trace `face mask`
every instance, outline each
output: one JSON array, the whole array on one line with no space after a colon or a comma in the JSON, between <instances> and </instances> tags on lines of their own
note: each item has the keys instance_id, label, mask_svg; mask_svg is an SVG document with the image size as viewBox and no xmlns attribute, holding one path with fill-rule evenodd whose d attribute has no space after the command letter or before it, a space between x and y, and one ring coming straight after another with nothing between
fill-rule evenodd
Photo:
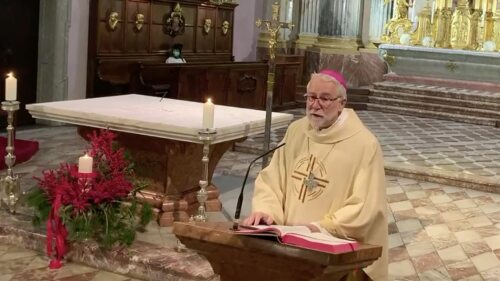
<instances>
[{"instance_id":1,"label":"face mask","mask_svg":"<svg viewBox=\"0 0 500 281\"><path fill-rule=\"evenodd\" d=\"M180 56L180 51L176 50L173 51L173 55L176 59L177 58Z\"/></svg>"}]
</instances>

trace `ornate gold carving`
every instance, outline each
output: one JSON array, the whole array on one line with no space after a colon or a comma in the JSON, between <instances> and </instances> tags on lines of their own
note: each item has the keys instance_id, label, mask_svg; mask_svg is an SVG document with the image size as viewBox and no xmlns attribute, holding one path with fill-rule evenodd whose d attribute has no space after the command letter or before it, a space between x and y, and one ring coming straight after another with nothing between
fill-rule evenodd
<instances>
[{"instance_id":1,"label":"ornate gold carving","mask_svg":"<svg viewBox=\"0 0 500 281\"><path fill-rule=\"evenodd\" d=\"M253 76L247 75L246 74L238 80L237 85L237 92L243 94L250 93L254 93L257 87L257 78Z\"/></svg>"},{"instance_id":2,"label":"ornate gold carving","mask_svg":"<svg viewBox=\"0 0 500 281\"><path fill-rule=\"evenodd\" d=\"M497 0L487 0L484 18L484 41L493 41L494 39L495 18L495 12L497 8L496 4Z\"/></svg>"},{"instance_id":3,"label":"ornate gold carving","mask_svg":"<svg viewBox=\"0 0 500 281\"><path fill-rule=\"evenodd\" d=\"M495 42L496 50L499 50L500 48L500 11L497 11L495 18L494 17L495 21L493 36L493 41Z\"/></svg>"},{"instance_id":4,"label":"ornate gold carving","mask_svg":"<svg viewBox=\"0 0 500 281\"><path fill-rule=\"evenodd\" d=\"M226 36L228 32L230 27L230 23L226 20L225 19L222 23L221 29L222 33L222 35Z\"/></svg>"},{"instance_id":5,"label":"ornate gold carving","mask_svg":"<svg viewBox=\"0 0 500 281\"><path fill-rule=\"evenodd\" d=\"M479 29L480 19L482 15L482 10L478 9L474 9L472 10L471 19L471 23L470 42L468 48L472 50L478 50L480 46L479 44L480 38Z\"/></svg>"},{"instance_id":6,"label":"ornate gold carving","mask_svg":"<svg viewBox=\"0 0 500 281\"><path fill-rule=\"evenodd\" d=\"M418 25L417 29L413 34L412 38L415 45L422 45L422 41L425 37L430 36L432 35L432 31L431 14L432 13L431 8L429 4L429 0L426 0L426 4L422 10L418 15Z\"/></svg>"},{"instance_id":7,"label":"ornate gold carving","mask_svg":"<svg viewBox=\"0 0 500 281\"><path fill-rule=\"evenodd\" d=\"M385 26L385 32L381 39L382 42L399 44L400 40L400 36L405 33L409 33L412 27L412 23L408 18L408 7L410 7L406 0L396 0L393 11L393 17ZM392 0L385 0L384 4L388 3Z\"/></svg>"},{"instance_id":8,"label":"ornate gold carving","mask_svg":"<svg viewBox=\"0 0 500 281\"><path fill-rule=\"evenodd\" d=\"M203 30L204 34L208 34L212 26L212 20L210 18L206 18L205 20L204 18Z\"/></svg>"},{"instance_id":9,"label":"ornate gold carving","mask_svg":"<svg viewBox=\"0 0 500 281\"><path fill-rule=\"evenodd\" d=\"M455 72L458 67L456 63L453 61L449 61L446 66L449 71L451 72Z\"/></svg>"},{"instance_id":10,"label":"ornate gold carving","mask_svg":"<svg viewBox=\"0 0 500 281\"><path fill-rule=\"evenodd\" d=\"M137 31L141 31L142 28L144 23L145 17L143 14L139 13L137 13L135 17L135 27Z\"/></svg>"},{"instance_id":11,"label":"ornate gold carving","mask_svg":"<svg viewBox=\"0 0 500 281\"><path fill-rule=\"evenodd\" d=\"M396 57L391 55L388 55L387 52L384 52L382 56L385 62L390 66L394 65L396 62Z\"/></svg>"},{"instance_id":12,"label":"ornate gold carving","mask_svg":"<svg viewBox=\"0 0 500 281\"><path fill-rule=\"evenodd\" d=\"M115 30L119 21L119 16L118 12L111 11L110 14L109 13L107 24L108 22L108 28L113 31Z\"/></svg>"},{"instance_id":13,"label":"ornate gold carving","mask_svg":"<svg viewBox=\"0 0 500 281\"><path fill-rule=\"evenodd\" d=\"M412 34L413 44L421 44L423 38L430 36L432 39L426 38L426 42L434 42L434 47L446 48L478 50L483 49L483 43L488 42L490 46L494 41L500 46L500 25L500 10L496 11L499 0L459 0L455 9L453 11L452 6L455 0L434 0L435 4L434 16L430 21L428 17L430 6L427 0L427 4L423 11L419 13L418 22L418 29ZM392 1L395 1L393 12L394 16L385 26L384 34L381 39L385 42L396 44L403 43L399 40L401 35L408 32L411 26L407 18L409 5L407 0L384 0L386 4ZM412 4L417 0L412 0ZM429 34L429 27L431 31Z\"/></svg>"},{"instance_id":14,"label":"ornate gold carving","mask_svg":"<svg viewBox=\"0 0 500 281\"><path fill-rule=\"evenodd\" d=\"M435 15L433 27L433 32L432 36L435 41L435 47L446 48L450 48L450 31L451 27L452 9L448 7L438 6L437 10L435 11Z\"/></svg>"},{"instance_id":15,"label":"ornate gold carving","mask_svg":"<svg viewBox=\"0 0 500 281\"><path fill-rule=\"evenodd\" d=\"M451 30L451 47L454 49L465 49L470 48L469 46L471 42L471 36L472 22L470 13L468 0L459 0L458 5L454 12L452 17Z\"/></svg>"},{"instance_id":16,"label":"ornate gold carving","mask_svg":"<svg viewBox=\"0 0 500 281\"><path fill-rule=\"evenodd\" d=\"M167 34L174 37L178 35L182 35L184 33L185 27L185 21L184 17L182 13L182 9L179 3L177 3L174 9L171 13L169 17L167 19L165 23L166 31Z\"/></svg>"}]
</instances>

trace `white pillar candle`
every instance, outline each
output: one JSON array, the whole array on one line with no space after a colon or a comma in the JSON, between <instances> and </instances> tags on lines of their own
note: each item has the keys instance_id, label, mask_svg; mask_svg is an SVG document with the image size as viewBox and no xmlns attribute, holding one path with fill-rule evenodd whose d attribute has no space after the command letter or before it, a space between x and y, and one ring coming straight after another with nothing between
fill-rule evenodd
<instances>
[{"instance_id":1,"label":"white pillar candle","mask_svg":"<svg viewBox=\"0 0 500 281\"><path fill-rule=\"evenodd\" d=\"M15 101L17 98L17 80L13 75L13 73L9 73L8 76L5 81L5 100L10 101Z\"/></svg>"},{"instance_id":2,"label":"white pillar candle","mask_svg":"<svg viewBox=\"0 0 500 281\"><path fill-rule=\"evenodd\" d=\"M93 158L91 157L87 154L86 154L83 156L79 157L79 161L78 170L79 173L92 173L93 167Z\"/></svg>"},{"instance_id":3,"label":"white pillar candle","mask_svg":"<svg viewBox=\"0 0 500 281\"><path fill-rule=\"evenodd\" d=\"M205 104L204 102L203 109L203 115L202 128L204 129L209 128L213 128L214 120L214 104L212 103L210 97Z\"/></svg>"}]
</instances>

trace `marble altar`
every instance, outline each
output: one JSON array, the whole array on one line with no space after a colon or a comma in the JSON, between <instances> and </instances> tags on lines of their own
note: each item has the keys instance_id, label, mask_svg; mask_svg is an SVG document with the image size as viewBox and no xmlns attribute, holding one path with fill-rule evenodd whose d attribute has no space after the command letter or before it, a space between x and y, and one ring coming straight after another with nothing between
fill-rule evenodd
<instances>
[{"instance_id":1,"label":"marble altar","mask_svg":"<svg viewBox=\"0 0 500 281\"><path fill-rule=\"evenodd\" d=\"M171 99L162 99L155 97L131 94L127 95L99 98L30 104L25 107L34 118L80 125L79 133L84 137L95 128L106 128L118 133L118 142L129 151L135 164L137 178L148 180L148 187L142 194L143 199L152 204L158 214L158 223L163 226L171 225L175 221L187 221L197 208L196 193L199 189L198 183L202 175L202 142L198 133L202 125L203 103ZM217 163L224 153L228 149L237 141L254 134L258 134L264 131L265 111L215 105L214 127L217 132L210 148L208 173L210 182ZM219 211L221 206L217 187L210 183L208 189L207 211ZM272 129L287 126L294 115L282 113L273 113L271 123Z\"/></svg>"},{"instance_id":2,"label":"marble altar","mask_svg":"<svg viewBox=\"0 0 500 281\"><path fill-rule=\"evenodd\" d=\"M432 48L419 46L411 46L387 44L383 44L379 46L379 55L386 61L389 66L390 71L400 76L417 76L444 79L463 80L480 82L499 83L500 71L500 53L496 52L490 52L436 48Z\"/></svg>"}]
</instances>

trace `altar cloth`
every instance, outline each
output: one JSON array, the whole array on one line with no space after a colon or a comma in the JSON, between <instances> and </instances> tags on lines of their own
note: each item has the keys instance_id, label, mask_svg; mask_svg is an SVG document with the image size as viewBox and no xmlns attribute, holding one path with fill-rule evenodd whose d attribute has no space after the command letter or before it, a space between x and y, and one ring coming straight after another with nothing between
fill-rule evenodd
<instances>
[{"instance_id":1,"label":"altar cloth","mask_svg":"<svg viewBox=\"0 0 500 281\"><path fill-rule=\"evenodd\" d=\"M202 126L203 103L172 99L162 99L156 97L133 94L118 96L29 104L25 107L34 118L92 127L101 128L136 134L195 143L204 143L199 137L199 132ZM264 132L266 111L215 105L214 114L214 127L217 132L213 143L217 143L237 139ZM293 118L292 114L272 112L271 128L287 127Z\"/></svg>"}]
</instances>

